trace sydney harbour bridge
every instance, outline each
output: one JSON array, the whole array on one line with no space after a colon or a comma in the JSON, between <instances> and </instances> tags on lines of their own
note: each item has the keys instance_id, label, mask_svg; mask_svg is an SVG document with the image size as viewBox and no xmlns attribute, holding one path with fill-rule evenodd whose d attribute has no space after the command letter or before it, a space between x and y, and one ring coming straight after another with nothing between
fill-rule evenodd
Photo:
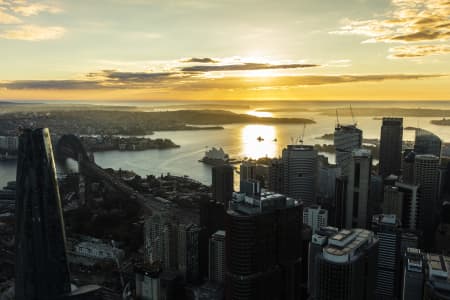
<instances>
[{"instance_id":1,"label":"sydney harbour bridge","mask_svg":"<svg viewBox=\"0 0 450 300\"><path fill-rule=\"evenodd\" d=\"M56 156L60 162L69 158L78 162L79 170L80 173L85 174L92 178L99 179L107 184L127 198L134 202L142 209L143 213L150 213L155 210L161 209L157 202L149 197L143 195L136 191L122 180L118 177L108 172L91 160L86 150L78 137L74 135L70 134L68 135L63 135L59 140L56 146L55 151Z\"/></svg>"}]
</instances>

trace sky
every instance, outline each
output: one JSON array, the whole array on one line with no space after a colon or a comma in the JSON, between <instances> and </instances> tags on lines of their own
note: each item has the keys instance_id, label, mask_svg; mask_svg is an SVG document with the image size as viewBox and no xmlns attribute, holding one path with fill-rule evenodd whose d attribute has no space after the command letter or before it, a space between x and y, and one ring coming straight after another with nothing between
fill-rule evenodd
<instances>
[{"instance_id":1,"label":"sky","mask_svg":"<svg viewBox=\"0 0 450 300\"><path fill-rule=\"evenodd\" d=\"M90 0L36 1L28 0L0 0L0 100L76 100L97 101L134 100L414 100L450 100L450 0L300 0L259 1L253 0Z\"/></svg>"}]
</instances>

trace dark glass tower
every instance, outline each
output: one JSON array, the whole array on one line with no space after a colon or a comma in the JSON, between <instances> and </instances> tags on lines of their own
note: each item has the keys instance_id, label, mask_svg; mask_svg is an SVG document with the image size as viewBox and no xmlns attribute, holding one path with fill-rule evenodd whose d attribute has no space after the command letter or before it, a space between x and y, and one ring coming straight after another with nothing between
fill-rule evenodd
<instances>
[{"instance_id":1,"label":"dark glass tower","mask_svg":"<svg viewBox=\"0 0 450 300\"><path fill-rule=\"evenodd\" d=\"M403 127L403 118L383 118L383 121L381 129L380 145L379 164L379 174L385 177L391 175L391 174L400 175L402 158L402 149Z\"/></svg>"},{"instance_id":2,"label":"dark glass tower","mask_svg":"<svg viewBox=\"0 0 450 300\"><path fill-rule=\"evenodd\" d=\"M252 300L296 300L301 299L302 288L301 284L302 244L301 236L302 232L302 204L279 194L263 193L257 198L234 199L226 217L226 299L231 300L245 299Z\"/></svg>"},{"instance_id":3,"label":"dark glass tower","mask_svg":"<svg viewBox=\"0 0 450 300\"><path fill-rule=\"evenodd\" d=\"M70 276L66 254L64 225L51 142L48 129L38 129L34 130L24 130L19 139L19 148L17 172L16 213L16 271L15 292L17 300L39 300L58 299L65 295L70 293Z\"/></svg>"},{"instance_id":4,"label":"dark glass tower","mask_svg":"<svg viewBox=\"0 0 450 300\"><path fill-rule=\"evenodd\" d=\"M213 200L220 203L224 204L226 210L228 208L228 204L231 200L233 191L234 183L233 176L234 178L234 168L230 165L221 165L212 167L212 188Z\"/></svg>"}]
</instances>

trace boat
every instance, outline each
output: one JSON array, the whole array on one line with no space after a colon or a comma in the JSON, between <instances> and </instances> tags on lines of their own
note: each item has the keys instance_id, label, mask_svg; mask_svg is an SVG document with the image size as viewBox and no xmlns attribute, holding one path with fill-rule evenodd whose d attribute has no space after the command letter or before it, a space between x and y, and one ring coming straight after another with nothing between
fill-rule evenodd
<instances>
[{"instance_id":1,"label":"boat","mask_svg":"<svg viewBox=\"0 0 450 300\"><path fill-rule=\"evenodd\" d=\"M275 138L274 137L273 142L277 142L277 138Z\"/></svg>"},{"instance_id":2,"label":"boat","mask_svg":"<svg viewBox=\"0 0 450 300\"><path fill-rule=\"evenodd\" d=\"M257 139L259 142L264 141L264 140L265 139L260 136L259 135Z\"/></svg>"}]
</instances>

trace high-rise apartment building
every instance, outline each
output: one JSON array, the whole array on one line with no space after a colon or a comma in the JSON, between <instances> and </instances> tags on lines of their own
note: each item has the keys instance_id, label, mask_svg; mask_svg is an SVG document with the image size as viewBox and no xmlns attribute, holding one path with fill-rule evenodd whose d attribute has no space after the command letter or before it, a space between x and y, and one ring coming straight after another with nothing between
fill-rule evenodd
<instances>
[{"instance_id":1,"label":"high-rise apartment building","mask_svg":"<svg viewBox=\"0 0 450 300\"><path fill-rule=\"evenodd\" d=\"M313 146L301 145L288 145L283 151L282 156L284 172L284 193L288 196L303 201L306 205L314 203L316 199L316 193L318 178L318 155L317 150L315 150Z\"/></svg>"},{"instance_id":2,"label":"high-rise apartment building","mask_svg":"<svg viewBox=\"0 0 450 300\"><path fill-rule=\"evenodd\" d=\"M400 175L401 171L402 151L403 125L403 118L383 118L381 130L380 144L379 165L379 174L384 177L388 176L392 174L396 175Z\"/></svg>"},{"instance_id":3,"label":"high-rise apartment building","mask_svg":"<svg viewBox=\"0 0 450 300\"><path fill-rule=\"evenodd\" d=\"M368 224L368 209L369 191L371 172L372 159L371 152L365 149L358 149L352 151L352 160L350 166L350 171L347 184L346 206L346 213L345 211L346 219L345 225L347 229L355 227L366 228Z\"/></svg>"},{"instance_id":4,"label":"high-rise apartment building","mask_svg":"<svg viewBox=\"0 0 450 300\"><path fill-rule=\"evenodd\" d=\"M349 175L352 156L352 151L355 149L360 149L362 146L362 131L355 126L357 125L342 125L338 124L335 129L334 134L334 144L336 151L336 164L341 168L341 172L344 177Z\"/></svg>"},{"instance_id":5,"label":"high-rise apartment building","mask_svg":"<svg viewBox=\"0 0 450 300\"><path fill-rule=\"evenodd\" d=\"M185 282L196 283L200 279L199 276L200 272L199 267L199 247L200 227L194 224L180 224L177 229L178 234L177 245L177 256L178 266L177 270L181 273L181 275Z\"/></svg>"}]
</instances>

